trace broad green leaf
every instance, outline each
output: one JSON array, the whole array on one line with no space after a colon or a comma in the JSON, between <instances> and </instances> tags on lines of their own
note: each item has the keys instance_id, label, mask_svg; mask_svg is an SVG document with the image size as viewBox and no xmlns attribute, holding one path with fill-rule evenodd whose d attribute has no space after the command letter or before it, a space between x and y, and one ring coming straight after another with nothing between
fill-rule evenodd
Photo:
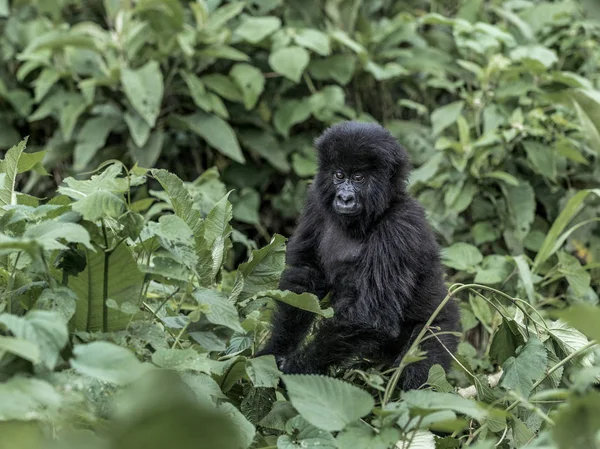
<instances>
[{"instance_id":1,"label":"broad green leaf","mask_svg":"<svg viewBox=\"0 0 600 449\"><path fill-rule=\"evenodd\" d=\"M486 173L482 176L485 178L491 178L498 179L505 182L507 184L513 186L518 186L519 182L517 178L516 178L512 175L506 172L500 171L494 171Z\"/></svg>"},{"instance_id":2,"label":"broad green leaf","mask_svg":"<svg viewBox=\"0 0 600 449\"><path fill-rule=\"evenodd\" d=\"M234 81L242 93L246 110L250 110L254 108L265 86L265 80L262 72L258 69L248 64L241 63L233 66L229 74L229 75Z\"/></svg>"},{"instance_id":3,"label":"broad green leaf","mask_svg":"<svg viewBox=\"0 0 600 449\"><path fill-rule=\"evenodd\" d=\"M600 308L595 305L587 304L578 304L562 310L552 312L552 315L560 318L584 334L591 340L600 341L600 326L597 324L600 323Z\"/></svg>"},{"instance_id":4,"label":"broad green leaf","mask_svg":"<svg viewBox=\"0 0 600 449\"><path fill-rule=\"evenodd\" d=\"M151 127L140 114L134 110L132 111L127 111L124 115L124 120L128 127L131 136L136 145L139 147L143 146L147 141L151 131Z\"/></svg>"},{"instance_id":5,"label":"broad green leaf","mask_svg":"<svg viewBox=\"0 0 600 449\"><path fill-rule=\"evenodd\" d=\"M104 147L108 136L118 123L117 119L113 117L105 117L101 116L92 118L87 120L77 135L76 139L76 143L73 155L74 159L73 166L74 170L80 170L84 169L100 149Z\"/></svg>"},{"instance_id":6,"label":"broad green leaf","mask_svg":"<svg viewBox=\"0 0 600 449\"><path fill-rule=\"evenodd\" d=\"M355 53L359 55L363 55L367 53L367 50L360 44L354 40L344 31L340 29L335 29L329 33L330 37L337 42L353 51Z\"/></svg>"},{"instance_id":7,"label":"broad green leaf","mask_svg":"<svg viewBox=\"0 0 600 449\"><path fill-rule=\"evenodd\" d=\"M150 61L141 67L135 70L125 67L121 67L121 81L125 93L129 101L133 107L142 117L150 127L154 127L160 110L163 94L163 76L157 61Z\"/></svg>"},{"instance_id":8,"label":"broad green leaf","mask_svg":"<svg viewBox=\"0 0 600 449\"><path fill-rule=\"evenodd\" d=\"M560 274L564 275L573 291L577 297L584 297L590 287L591 277L590 273L585 268L581 266L579 261L576 257L564 252L558 252L558 258L559 262L558 266L558 270Z\"/></svg>"},{"instance_id":9,"label":"broad green leaf","mask_svg":"<svg viewBox=\"0 0 600 449\"><path fill-rule=\"evenodd\" d=\"M403 439L396 444L396 448L401 449L437 449L436 440L433 433L427 430L419 429L412 432Z\"/></svg>"},{"instance_id":10,"label":"broad green leaf","mask_svg":"<svg viewBox=\"0 0 600 449\"><path fill-rule=\"evenodd\" d=\"M244 16L240 25L235 31L235 35L246 41L254 44L258 43L276 31L281 27L281 21L278 17L272 16L255 17L249 16Z\"/></svg>"},{"instance_id":11,"label":"broad green leaf","mask_svg":"<svg viewBox=\"0 0 600 449\"><path fill-rule=\"evenodd\" d=\"M139 167L150 168L154 166L159 158L162 150L165 139L165 132L158 130L156 130L151 133L149 138L146 140L144 145L140 148L134 141L128 146L132 159L136 162Z\"/></svg>"},{"instance_id":12,"label":"broad green leaf","mask_svg":"<svg viewBox=\"0 0 600 449\"><path fill-rule=\"evenodd\" d=\"M491 360L495 362L499 365L502 365L506 360L515 355L517 348L523 345L525 341L521 333L519 332L518 327L514 320L504 319L496 331L493 337L489 353Z\"/></svg>"},{"instance_id":13,"label":"broad green leaf","mask_svg":"<svg viewBox=\"0 0 600 449\"><path fill-rule=\"evenodd\" d=\"M366 423L364 420L352 422L336 435L336 441L338 449L354 449L358 448L365 449L380 449L394 447L399 447L395 445L400 443L401 434L399 429L387 427L376 429Z\"/></svg>"},{"instance_id":14,"label":"broad green leaf","mask_svg":"<svg viewBox=\"0 0 600 449\"><path fill-rule=\"evenodd\" d=\"M536 300L531 271L528 263L523 255L520 255L513 258L516 265L519 273L519 277L525 289L529 303L531 304L535 304Z\"/></svg>"},{"instance_id":15,"label":"broad green leaf","mask_svg":"<svg viewBox=\"0 0 600 449\"><path fill-rule=\"evenodd\" d=\"M394 62L390 62L383 65L378 64L370 60L365 66L365 70L373 75L376 80L380 81L392 79L409 73L406 69L399 64Z\"/></svg>"},{"instance_id":16,"label":"broad green leaf","mask_svg":"<svg viewBox=\"0 0 600 449\"><path fill-rule=\"evenodd\" d=\"M502 188L505 194L510 214L508 218L509 222L516 237L521 241L528 235L535 216L536 201L535 200L535 194L529 182L521 181L518 187L509 185L503 185Z\"/></svg>"},{"instance_id":17,"label":"broad green leaf","mask_svg":"<svg viewBox=\"0 0 600 449\"><path fill-rule=\"evenodd\" d=\"M91 194L100 190L108 191L118 195L123 194L128 190L130 182L133 186L133 181L128 182L127 178L120 177L123 167L118 163L114 163L106 168L101 174L92 176L89 180L77 180L71 177L65 178L62 185L58 187L58 192L71 198L76 200L83 199Z\"/></svg>"},{"instance_id":18,"label":"broad green leaf","mask_svg":"<svg viewBox=\"0 0 600 449\"><path fill-rule=\"evenodd\" d=\"M76 314L73 318L72 323L77 330L88 331L97 331L103 328L104 282L108 286L107 299L112 299L120 306L125 302L135 300L140 297L144 276L140 271L128 245L120 244L107 258L102 251L91 252L87 250L87 263L85 268L78 276L70 276L68 280L68 286L78 297ZM130 322L132 317L118 310L108 307L108 331L124 329ZM105 281L105 259L108 264L107 277Z\"/></svg>"},{"instance_id":19,"label":"broad green leaf","mask_svg":"<svg viewBox=\"0 0 600 449\"><path fill-rule=\"evenodd\" d=\"M307 120L311 114L311 105L309 99L306 98L302 100L291 100L283 99L278 102L278 105L273 118L275 129L282 135L286 137L289 135L289 131L291 127Z\"/></svg>"},{"instance_id":20,"label":"broad green leaf","mask_svg":"<svg viewBox=\"0 0 600 449\"><path fill-rule=\"evenodd\" d=\"M558 58L555 52L541 45L530 45L528 46L523 46L513 49L510 53L511 59L521 62L534 62L540 65L539 66L540 70L548 69L556 63L558 62Z\"/></svg>"},{"instance_id":21,"label":"broad green leaf","mask_svg":"<svg viewBox=\"0 0 600 449\"><path fill-rule=\"evenodd\" d=\"M186 71L182 71L181 74L188 88L190 94L195 104L200 108L206 112L212 112L212 104L209 97L204 84L202 80L194 74Z\"/></svg>"},{"instance_id":22,"label":"broad green leaf","mask_svg":"<svg viewBox=\"0 0 600 449\"><path fill-rule=\"evenodd\" d=\"M221 97L233 102L243 103L243 96L240 90L230 77L219 73L212 74L206 75L200 79L208 89L212 90Z\"/></svg>"},{"instance_id":23,"label":"broad green leaf","mask_svg":"<svg viewBox=\"0 0 600 449\"><path fill-rule=\"evenodd\" d=\"M126 211L126 204L122 198L106 190L98 190L81 199L74 202L72 206L73 210L80 213L84 219L91 221L96 221L106 217L117 218L121 216Z\"/></svg>"},{"instance_id":24,"label":"broad green leaf","mask_svg":"<svg viewBox=\"0 0 600 449\"><path fill-rule=\"evenodd\" d=\"M252 383L255 387L276 388L279 382L279 379L281 374L276 364L274 356L270 355L263 356L246 360L246 372Z\"/></svg>"},{"instance_id":25,"label":"broad green leaf","mask_svg":"<svg viewBox=\"0 0 600 449\"><path fill-rule=\"evenodd\" d=\"M262 131L253 130L249 130L243 132L240 136L243 145L263 157L272 165L277 169L285 173L290 172L290 166L286 158L286 154L282 149L281 144L273 134Z\"/></svg>"},{"instance_id":26,"label":"broad green leaf","mask_svg":"<svg viewBox=\"0 0 600 449\"><path fill-rule=\"evenodd\" d=\"M590 193L594 193L600 197L600 188L593 190L583 190L578 192L572 197L569 200L561 212L552 225L535 258L532 271L535 273L544 262L553 254L558 250L554 245L565 228L571 220L574 217L581 211L583 202Z\"/></svg>"},{"instance_id":27,"label":"broad green leaf","mask_svg":"<svg viewBox=\"0 0 600 449\"><path fill-rule=\"evenodd\" d=\"M258 296L264 297L268 297L287 304L300 309L308 311L329 318L333 316L333 309L331 308L321 309L317 296L307 293L298 294L287 290L283 291L279 290L269 290L258 293Z\"/></svg>"},{"instance_id":28,"label":"broad green leaf","mask_svg":"<svg viewBox=\"0 0 600 449\"><path fill-rule=\"evenodd\" d=\"M532 164L532 168L546 178L555 179L557 174L556 159L556 152L551 146L540 143L542 142L532 141L524 141L523 145L526 151L528 158Z\"/></svg>"},{"instance_id":29,"label":"broad green leaf","mask_svg":"<svg viewBox=\"0 0 600 449\"><path fill-rule=\"evenodd\" d=\"M35 93L34 99L36 103L39 103L56 83L60 78L60 74L57 70L52 67L48 67L43 70L35 81L34 93Z\"/></svg>"},{"instance_id":30,"label":"broad green leaf","mask_svg":"<svg viewBox=\"0 0 600 449\"><path fill-rule=\"evenodd\" d=\"M209 306L209 310L206 314L206 318L213 324L225 326L237 332L244 333L244 329L240 326L240 320L236 309L233 303L228 299L226 295L211 289L204 289L194 292L193 296L199 305L205 305Z\"/></svg>"},{"instance_id":31,"label":"broad green leaf","mask_svg":"<svg viewBox=\"0 0 600 449\"><path fill-rule=\"evenodd\" d=\"M432 131L435 136L439 135L444 130L451 125L456 122L458 118L461 114L465 104L465 101L457 101L438 108L432 112L431 117Z\"/></svg>"},{"instance_id":32,"label":"broad green leaf","mask_svg":"<svg viewBox=\"0 0 600 449\"><path fill-rule=\"evenodd\" d=\"M158 238L160 245L170 253L176 261L191 269L195 268L199 260L195 250L196 244L194 235L189 227L181 218L176 215L166 215L160 217L158 222L152 222L148 223L148 229L152 234Z\"/></svg>"},{"instance_id":33,"label":"broad green leaf","mask_svg":"<svg viewBox=\"0 0 600 449\"><path fill-rule=\"evenodd\" d=\"M297 411L294 408L290 402L279 400L274 403L272 409L259 423L260 426L270 429L276 429L274 430L284 431L286 423L295 416L299 416Z\"/></svg>"},{"instance_id":34,"label":"broad green leaf","mask_svg":"<svg viewBox=\"0 0 600 449\"><path fill-rule=\"evenodd\" d=\"M323 376L307 375L282 375L287 391L294 406L307 421L316 427L324 430L333 431L341 430L350 423L370 413L375 404L373 398L365 391L355 386L341 380Z\"/></svg>"},{"instance_id":35,"label":"broad green leaf","mask_svg":"<svg viewBox=\"0 0 600 449\"><path fill-rule=\"evenodd\" d=\"M177 116L177 119L193 132L197 134L205 140L209 145L228 157L239 163L244 163L245 159L240 148L235 132L227 122L214 115L199 111L194 114L186 116Z\"/></svg>"},{"instance_id":36,"label":"broad green leaf","mask_svg":"<svg viewBox=\"0 0 600 449\"><path fill-rule=\"evenodd\" d=\"M225 241L231 233L231 227L229 224L232 218L232 206L228 199L229 193L213 206L206 219L202 223L200 231L205 244L202 250L209 250L212 260L212 266L210 272L210 280L215 283L216 277L222 266L225 255ZM205 271L200 268L199 271Z\"/></svg>"},{"instance_id":37,"label":"broad green leaf","mask_svg":"<svg viewBox=\"0 0 600 449\"><path fill-rule=\"evenodd\" d=\"M210 14L209 19L208 25L211 30L218 30L224 26L227 22L237 16L242 12L246 5L244 2L232 2L234 3L229 3L218 8Z\"/></svg>"},{"instance_id":38,"label":"broad green leaf","mask_svg":"<svg viewBox=\"0 0 600 449\"><path fill-rule=\"evenodd\" d=\"M0 315L0 322L16 337L20 339L26 340L34 344L39 348L40 360L46 368L53 370L57 363L62 349L66 344L68 340L68 333L67 324L61 315L56 312L37 310L32 310L23 317L19 317L15 315L3 314Z\"/></svg>"},{"instance_id":39,"label":"broad green leaf","mask_svg":"<svg viewBox=\"0 0 600 449\"><path fill-rule=\"evenodd\" d=\"M598 430L600 427L600 393L596 390L592 390L583 396L572 395L566 403L557 410L557 414L553 416L555 424L552 429L552 433L557 445L558 449L589 448L598 447Z\"/></svg>"},{"instance_id":40,"label":"broad green leaf","mask_svg":"<svg viewBox=\"0 0 600 449\"><path fill-rule=\"evenodd\" d=\"M236 429L236 433L241 443L237 446L229 446L233 449L233 447L238 447L242 449L246 449L251 446L256 434L256 429L234 405L228 402L224 402L220 404L218 409L223 412L227 417L228 421L232 423ZM213 445L214 448L223 447L218 445Z\"/></svg>"},{"instance_id":41,"label":"broad green leaf","mask_svg":"<svg viewBox=\"0 0 600 449\"><path fill-rule=\"evenodd\" d=\"M450 393L440 393L429 390L412 390L402 394L402 398L410 408L412 412L426 415L432 411L451 410L465 415L481 421L487 416L487 412L485 408L477 402L473 400L463 398L458 395Z\"/></svg>"},{"instance_id":42,"label":"broad green leaf","mask_svg":"<svg viewBox=\"0 0 600 449\"><path fill-rule=\"evenodd\" d=\"M277 440L277 449L337 449L338 447L334 438L331 433L314 426L301 416L296 416L287 422L285 428L288 434L279 436Z\"/></svg>"},{"instance_id":43,"label":"broad green leaf","mask_svg":"<svg viewBox=\"0 0 600 449\"><path fill-rule=\"evenodd\" d=\"M589 89L574 89L569 92L570 97L574 105L580 121L584 129L585 138L589 141L593 149L600 154L600 92Z\"/></svg>"},{"instance_id":44,"label":"broad green leaf","mask_svg":"<svg viewBox=\"0 0 600 449\"><path fill-rule=\"evenodd\" d=\"M41 352L38 343L21 338L8 337L0 336L0 360L5 353L10 353L29 361L36 365L41 362Z\"/></svg>"},{"instance_id":45,"label":"broad green leaf","mask_svg":"<svg viewBox=\"0 0 600 449\"><path fill-rule=\"evenodd\" d=\"M531 392L533 386L533 382L540 379L545 373L547 362L547 353L545 348L541 342L535 337L531 337L515 358L511 357L506 360L503 365L504 374L501 379L500 384L503 388L514 391L520 396L527 398Z\"/></svg>"},{"instance_id":46,"label":"broad green leaf","mask_svg":"<svg viewBox=\"0 0 600 449\"><path fill-rule=\"evenodd\" d=\"M0 384L0 415L3 417L3 421L18 420L29 420L38 419L42 415L54 412L59 408L62 402L62 397L51 384L40 379L22 376L15 376Z\"/></svg>"},{"instance_id":47,"label":"broad green leaf","mask_svg":"<svg viewBox=\"0 0 600 449\"><path fill-rule=\"evenodd\" d=\"M350 54L339 54L323 59L311 59L308 69L310 74L314 79L321 80L329 80L331 79L342 85L346 85L351 80L355 70L356 64L356 57Z\"/></svg>"},{"instance_id":48,"label":"broad green leaf","mask_svg":"<svg viewBox=\"0 0 600 449\"><path fill-rule=\"evenodd\" d=\"M17 204L17 193L15 189L17 174L20 173L18 169L19 163L27 142L27 138L8 150L4 158L0 162L0 173L5 175L1 180L3 179L3 185L0 185L0 209L4 206Z\"/></svg>"},{"instance_id":49,"label":"broad green leaf","mask_svg":"<svg viewBox=\"0 0 600 449\"><path fill-rule=\"evenodd\" d=\"M262 291L277 289L281 275L285 266L285 243L286 239L280 235L275 234L268 245L258 250L254 250L248 261L239 265L236 275L234 284L230 296L230 300L235 302L247 299Z\"/></svg>"},{"instance_id":50,"label":"broad green leaf","mask_svg":"<svg viewBox=\"0 0 600 449\"><path fill-rule=\"evenodd\" d=\"M57 241L61 239L68 243L80 243L91 249L93 249L88 231L82 226L78 224L61 222L48 220L27 227L26 232L22 235L26 239L31 239L36 241L39 245L48 250L59 249L65 249L67 246Z\"/></svg>"},{"instance_id":51,"label":"broad green leaf","mask_svg":"<svg viewBox=\"0 0 600 449\"><path fill-rule=\"evenodd\" d=\"M237 197L237 199L234 203L233 214L234 219L246 223L258 225L260 222L259 209L261 200L260 195L256 190L247 187L242 189Z\"/></svg>"},{"instance_id":52,"label":"broad green leaf","mask_svg":"<svg viewBox=\"0 0 600 449\"><path fill-rule=\"evenodd\" d=\"M304 29L297 30L293 38L296 44L311 50L323 56L329 55L331 51L328 35L318 30L309 28L302 28Z\"/></svg>"},{"instance_id":53,"label":"broad green leaf","mask_svg":"<svg viewBox=\"0 0 600 449\"><path fill-rule=\"evenodd\" d=\"M442 255L442 262L447 266L459 270L473 270L475 266L482 262L483 256L477 247L466 243L456 243L447 248L444 249Z\"/></svg>"},{"instance_id":54,"label":"broad green leaf","mask_svg":"<svg viewBox=\"0 0 600 449\"><path fill-rule=\"evenodd\" d=\"M191 348L184 349L160 348L152 354L152 362L156 365L163 368L178 371L186 371L190 370L196 372L210 373L210 365L206 359L206 354L200 354L195 350Z\"/></svg>"},{"instance_id":55,"label":"broad green leaf","mask_svg":"<svg viewBox=\"0 0 600 449\"><path fill-rule=\"evenodd\" d=\"M564 354L559 354L561 358L567 357L581 349L589 343L589 341L584 334L564 322L558 320L551 323L547 332ZM587 354L575 360L575 363L581 366L591 366L594 360L593 354L589 351Z\"/></svg>"},{"instance_id":56,"label":"broad green leaf","mask_svg":"<svg viewBox=\"0 0 600 449\"><path fill-rule=\"evenodd\" d=\"M183 183L183 181L175 175L163 169L154 169L150 172L156 180L160 183L168 196L174 211L176 215L186 223L192 231L193 235L198 236L202 225L202 218L199 210L194 207L194 202L189 192Z\"/></svg>"},{"instance_id":57,"label":"broad green leaf","mask_svg":"<svg viewBox=\"0 0 600 449\"><path fill-rule=\"evenodd\" d=\"M112 383L118 385L126 385L134 381L151 369L149 365L141 363L132 352L125 348L112 343L101 341L97 341L88 344L78 345L72 350L75 358L70 361L72 367L78 372L102 381Z\"/></svg>"},{"instance_id":58,"label":"broad green leaf","mask_svg":"<svg viewBox=\"0 0 600 449\"><path fill-rule=\"evenodd\" d=\"M270 54L269 59L269 64L273 69L276 72L297 83L299 83L302 75L310 60L310 55L304 48L296 46L291 46L279 49Z\"/></svg>"},{"instance_id":59,"label":"broad green leaf","mask_svg":"<svg viewBox=\"0 0 600 449\"><path fill-rule=\"evenodd\" d=\"M454 391L454 387L448 382L444 368L440 364L436 364L431 366L428 375L427 384L435 388L437 392L448 393Z\"/></svg>"}]
</instances>

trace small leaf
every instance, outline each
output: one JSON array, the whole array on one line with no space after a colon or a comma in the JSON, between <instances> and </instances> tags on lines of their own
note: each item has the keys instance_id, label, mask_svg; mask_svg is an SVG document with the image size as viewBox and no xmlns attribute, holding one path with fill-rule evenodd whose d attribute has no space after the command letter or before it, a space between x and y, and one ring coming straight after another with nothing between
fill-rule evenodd
<instances>
[{"instance_id":1,"label":"small leaf","mask_svg":"<svg viewBox=\"0 0 600 449\"><path fill-rule=\"evenodd\" d=\"M159 113L163 95L163 77L158 62L153 60L148 62L137 70L133 70L126 67L121 68L121 81L126 95L131 104L134 108L143 118L150 127L154 127Z\"/></svg>"},{"instance_id":2,"label":"small leaf","mask_svg":"<svg viewBox=\"0 0 600 449\"><path fill-rule=\"evenodd\" d=\"M433 134L437 136L445 129L457 121L458 118L461 114L465 104L465 101L457 101L441 107L433 111L431 115L432 130Z\"/></svg>"},{"instance_id":3,"label":"small leaf","mask_svg":"<svg viewBox=\"0 0 600 449\"><path fill-rule=\"evenodd\" d=\"M270 16L259 17L245 16L242 21L239 27L235 30L235 34L246 41L254 44L258 43L276 31L281 27L281 21L278 17Z\"/></svg>"},{"instance_id":4,"label":"small leaf","mask_svg":"<svg viewBox=\"0 0 600 449\"><path fill-rule=\"evenodd\" d=\"M74 346L76 347L72 350L76 358L71 360L71 366L79 373L107 382L113 383L117 385L125 385L130 383L139 378L149 370L151 369L149 365L143 364L136 358L134 354L127 349L111 343L100 341L87 344Z\"/></svg>"},{"instance_id":5,"label":"small leaf","mask_svg":"<svg viewBox=\"0 0 600 449\"><path fill-rule=\"evenodd\" d=\"M227 296L211 289L204 289L194 292L193 296L199 305L205 305L209 306L209 310L206 314L206 317L211 323L219 325L225 326L237 332L244 333L245 331L240 324L238 313L233 303L228 300Z\"/></svg>"},{"instance_id":6,"label":"small leaf","mask_svg":"<svg viewBox=\"0 0 600 449\"><path fill-rule=\"evenodd\" d=\"M540 379L545 373L547 358L546 350L542 343L535 337L532 336L516 357L511 357L504 362L503 367L504 373L499 385L508 390L513 390L522 397L527 398L532 390L533 382Z\"/></svg>"},{"instance_id":7,"label":"small leaf","mask_svg":"<svg viewBox=\"0 0 600 449\"><path fill-rule=\"evenodd\" d=\"M338 446L331 433L320 429L312 425L305 419L301 416L296 416L287 422L285 428L288 434L279 436L277 440L277 449L337 449Z\"/></svg>"},{"instance_id":8,"label":"small leaf","mask_svg":"<svg viewBox=\"0 0 600 449\"><path fill-rule=\"evenodd\" d=\"M246 110L250 110L254 108L265 86L265 79L260 70L248 64L242 63L233 66L229 74L241 91L244 98L244 103Z\"/></svg>"},{"instance_id":9,"label":"small leaf","mask_svg":"<svg viewBox=\"0 0 600 449\"><path fill-rule=\"evenodd\" d=\"M318 30L309 28L308 28L298 30L294 36L294 42L299 45L315 52L323 56L329 55L331 51L328 35Z\"/></svg>"},{"instance_id":10,"label":"small leaf","mask_svg":"<svg viewBox=\"0 0 600 449\"><path fill-rule=\"evenodd\" d=\"M256 387L273 388L277 387L279 380L281 374L276 364L274 356L268 355L246 360L246 371L252 383Z\"/></svg>"},{"instance_id":11,"label":"small leaf","mask_svg":"<svg viewBox=\"0 0 600 449\"><path fill-rule=\"evenodd\" d=\"M292 404L308 422L320 429L331 431L339 431L351 422L356 420L371 412L375 404L373 398L365 391L355 386L341 380L323 376L307 375L282 375Z\"/></svg>"},{"instance_id":12,"label":"small leaf","mask_svg":"<svg viewBox=\"0 0 600 449\"><path fill-rule=\"evenodd\" d=\"M209 145L235 161L243 164L245 160L240 147L235 132L227 122L217 116L199 111L194 114L186 116L177 116L177 119L183 123L186 127L203 138Z\"/></svg>"},{"instance_id":13,"label":"small leaf","mask_svg":"<svg viewBox=\"0 0 600 449\"><path fill-rule=\"evenodd\" d=\"M138 147L140 147L144 145L148 139L151 130L151 126L146 122L142 116L135 111L127 111L124 115L124 120L129 128L130 134L133 140Z\"/></svg>"},{"instance_id":14,"label":"small leaf","mask_svg":"<svg viewBox=\"0 0 600 449\"><path fill-rule=\"evenodd\" d=\"M36 364L40 363L41 359L40 349L37 343L20 338L8 337L0 336L0 354L10 353Z\"/></svg>"},{"instance_id":15,"label":"small leaf","mask_svg":"<svg viewBox=\"0 0 600 449\"><path fill-rule=\"evenodd\" d=\"M304 310L329 318L333 316L333 308L321 309L317 296L307 293L298 294L290 291L269 290L259 293L259 296L268 297L300 309Z\"/></svg>"},{"instance_id":16,"label":"small leaf","mask_svg":"<svg viewBox=\"0 0 600 449\"><path fill-rule=\"evenodd\" d=\"M553 311L552 315L560 318L568 323L572 326L580 331L584 334L591 340L600 341L600 326L597 324L600 323L600 308L595 305L581 303L562 310Z\"/></svg>"},{"instance_id":17,"label":"small leaf","mask_svg":"<svg viewBox=\"0 0 600 449\"><path fill-rule=\"evenodd\" d=\"M275 51L269 56L269 64L273 69L276 72L297 83L300 81L302 75L310 60L310 55L304 48L296 46L288 46Z\"/></svg>"},{"instance_id":18,"label":"small leaf","mask_svg":"<svg viewBox=\"0 0 600 449\"><path fill-rule=\"evenodd\" d=\"M432 411L451 410L482 421L487 415L486 409L475 401L463 398L461 396L451 393L440 393L429 390L413 390L403 393L402 398L408 405L413 413L421 413L425 416Z\"/></svg>"},{"instance_id":19,"label":"small leaf","mask_svg":"<svg viewBox=\"0 0 600 449\"><path fill-rule=\"evenodd\" d=\"M483 256L477 247L469 244L460 242L454 244L449 247L444 249L442 256L443 264L457 270L473 270L475 266L482 262Z\"/></svg>"}]
</instances>

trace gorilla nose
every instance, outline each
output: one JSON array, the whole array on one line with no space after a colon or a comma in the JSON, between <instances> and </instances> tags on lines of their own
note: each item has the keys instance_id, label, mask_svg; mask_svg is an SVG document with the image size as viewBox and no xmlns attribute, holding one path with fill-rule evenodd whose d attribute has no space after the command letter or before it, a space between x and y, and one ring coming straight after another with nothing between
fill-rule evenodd
<instances>
[{"instance_id":1,"label":"gorilla nose","mask_svg":"<svg viewBox=\"0 0 600 449\"><path fill-rule=\"evenodd\" d=\"M342 205L347 206L351 206L354 204L355 200L355 195L352 193L342 192L337 195L337 199Z\"/></svg>"}]
</instances>

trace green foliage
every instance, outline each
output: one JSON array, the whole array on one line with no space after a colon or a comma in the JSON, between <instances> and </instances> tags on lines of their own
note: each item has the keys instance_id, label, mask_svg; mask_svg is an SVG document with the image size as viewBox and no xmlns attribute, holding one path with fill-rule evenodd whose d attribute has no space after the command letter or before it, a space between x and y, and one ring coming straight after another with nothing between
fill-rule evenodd
<instances>
[{"instance_id":1,"label":"green foliage","mask_svg":"<svg viewBox=\"0 0 600 449\"><path fill-rule=\"evenodd\" d=\"M600 27L590 3L549 1L307 1L90 1L0 1L0 150L0 242L0 446L37 448L52 437L63 447L166 447L177 437L178 447L277 448L594 447L597 443L597 398L592 391L600 375L597 347L599 311L600 111ZM328 319L334 310L311 295L276 290L285 262L285 241L303 203L306 187L317 168L311 141L324 127L344 119L379 120L408 148L414 167L409 190L426 208L432 225L441 237L452 295L459 300L464 333L453 368L446 374L435 366L421 390L402 393L392 388L399 372L340 370L330 373L342 379L314 376L282 376L273 357L252 357L267 335L272 305L278 300ZM402 369L421 355L416 346L402 363Z\"/></svg>"}]
</instances>

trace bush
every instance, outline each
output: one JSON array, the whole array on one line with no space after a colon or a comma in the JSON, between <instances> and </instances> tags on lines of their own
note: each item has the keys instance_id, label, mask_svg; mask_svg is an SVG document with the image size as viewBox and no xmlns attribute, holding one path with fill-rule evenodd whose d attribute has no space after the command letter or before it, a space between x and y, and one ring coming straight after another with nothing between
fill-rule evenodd
<instances>
[{"instance_id":1,"label":"bush","mask_svg":"<svg viewBox=\"0 0 600 449\"><path fill-rule=\"evenodd\" d=\"M595 447L599 401L592 388L600 373L594 340L598 340L600 165L599 24L581 4L573 1L461 2L248 1L241 2L158 0L88 2L0 1L0 148L8 149L0 163L0 425L9 447L37 447L43 436L58 436L62 444L113 447L162 447L177 438L179 447L238 447L460 447L476 442L481 447ZM284 263L285 239L303 203L304 191L316 169L311 141L326 126L344 119L380 120L407 148L415 165L410 190L426 207L443 244L452 295L460 298L464 334L453 369L446 375L435 366L424 389L403 394L394 389L398 372L331 372L334 378L280 375L271 357L251 358L268 331L270 303L281 300L326 318L332 312L312 296L276 291Z\"/></svg>"}]
</instances>

